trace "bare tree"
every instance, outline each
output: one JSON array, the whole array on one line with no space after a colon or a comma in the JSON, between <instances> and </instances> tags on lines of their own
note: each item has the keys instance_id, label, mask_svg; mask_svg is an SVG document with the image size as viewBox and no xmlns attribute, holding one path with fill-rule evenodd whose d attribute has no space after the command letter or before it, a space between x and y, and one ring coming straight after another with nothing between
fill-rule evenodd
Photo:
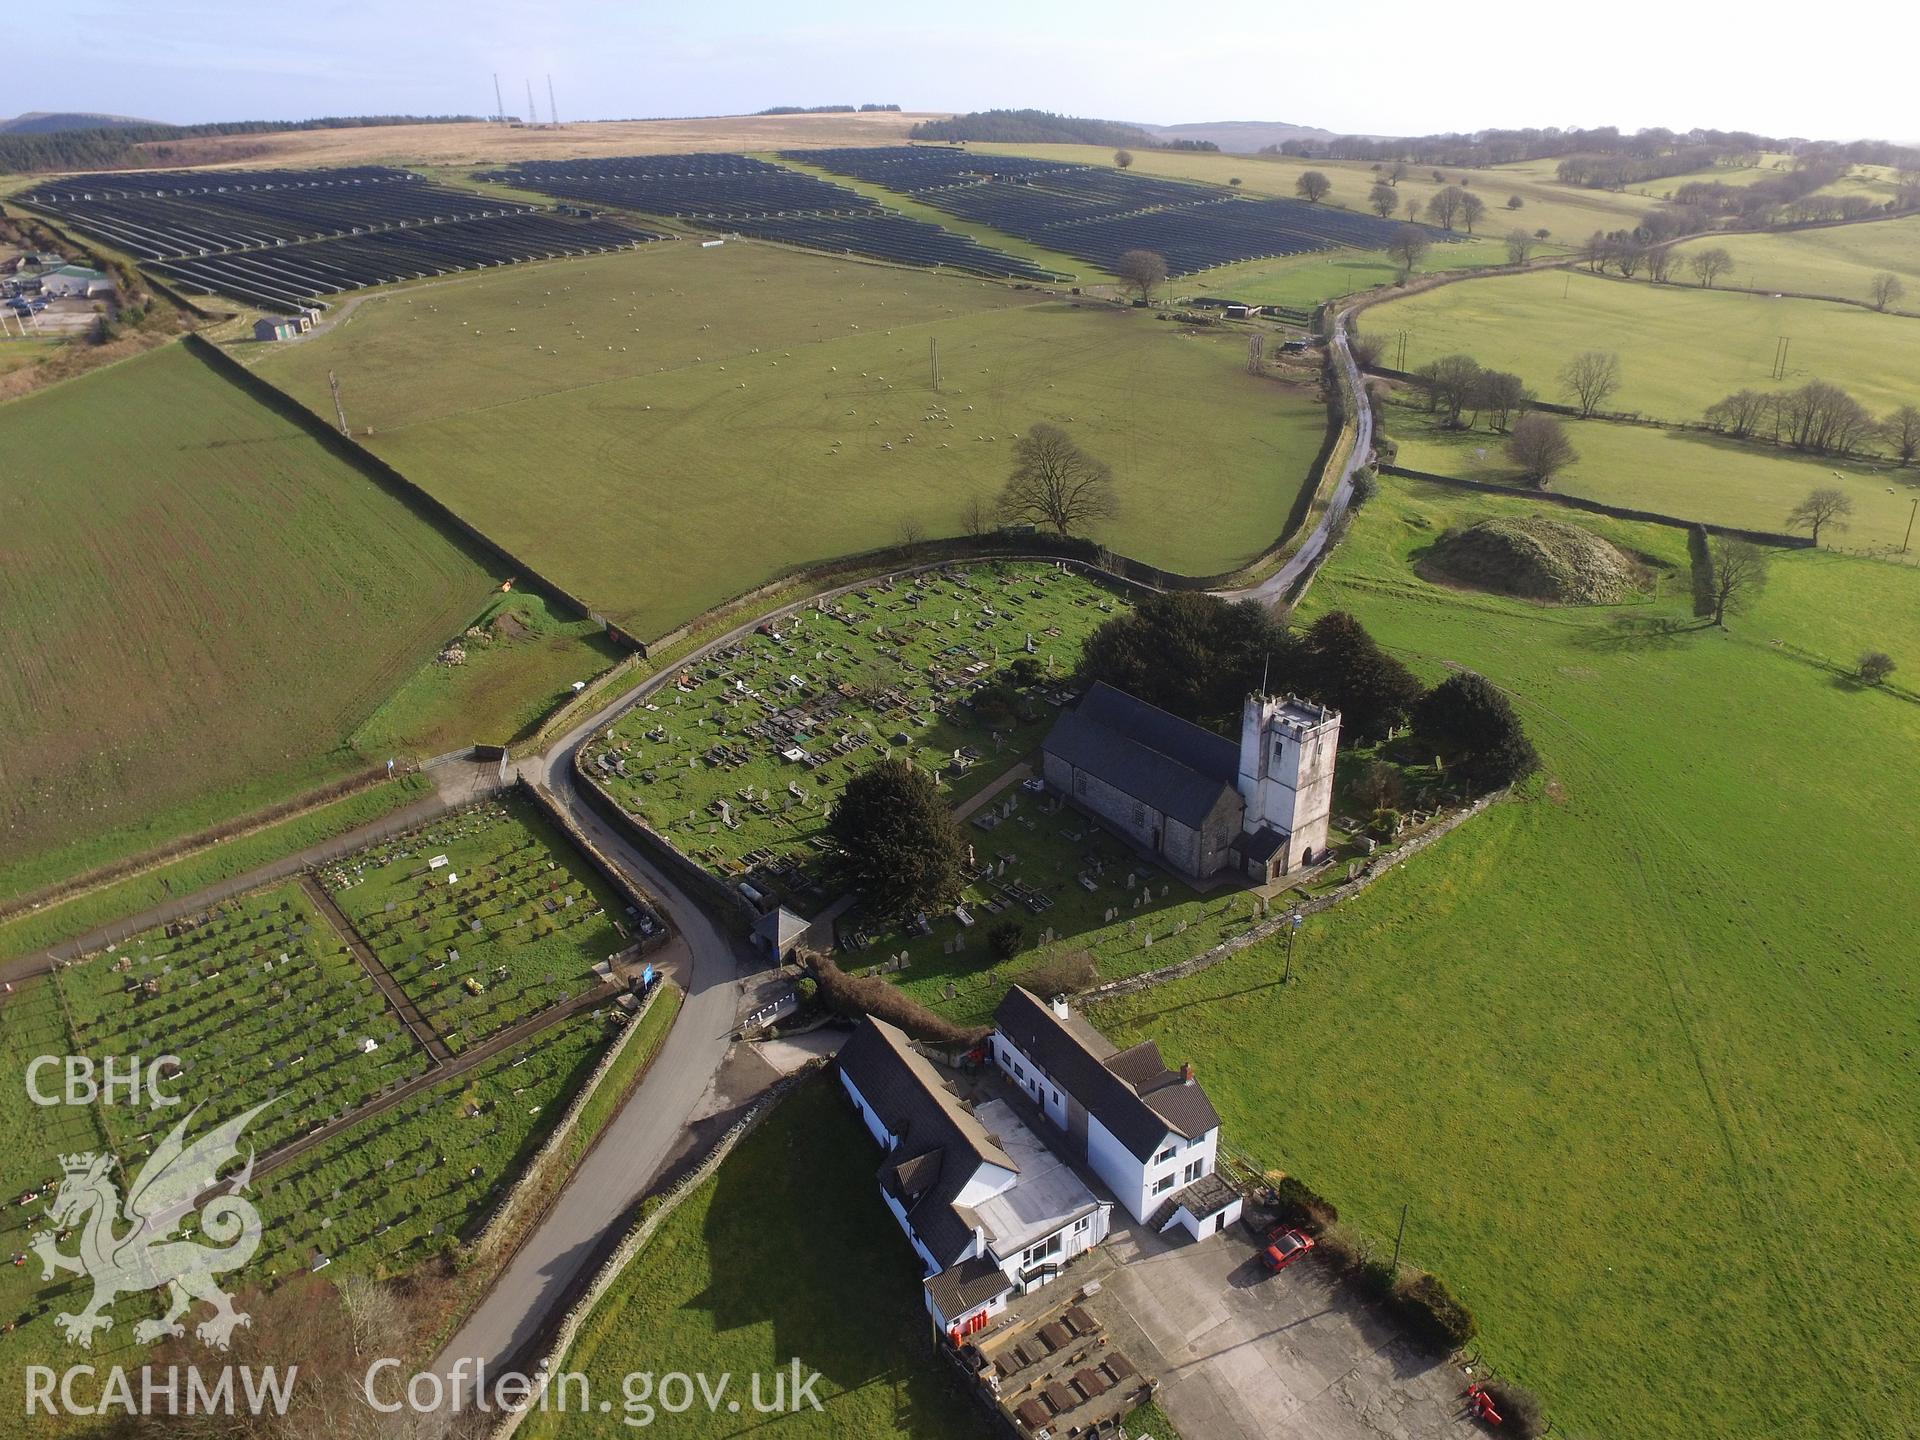
<instances>
[{"instance_id":1,"label":"bare tree","mask_svg":"<svg viewBox=\"0 0 1920 1440\"><path fill-rule=\"evenodd\" d=\"M1664 284L1668 282L1677 259L1671 245L1654 245L1647 249L1644 256L1649 281L1656 284Z\"/></svg>"},{"instance_id":2,"label":"bare tree","mask_svg":"<svg viewBox=\"0 0 1920 1440\"><path fill-rule=\"evenodd\" d=\"M962 510L962 526L967 536L978 539L989 535L998 527L993 503L979 493L969 497Z\"/></svg>"},{"instance_id":3,"label":"bare tree","mask_svg":"<svg viewBox=\"0 0 1920 1440\"><path fill-rule=\"evenodd\" d=\"M1536 244L1534 236L1524 229L1517 228L1507 233L1506 242L1509 263L1516 265L1525 264L1530 258Z\"/></svg>"},{"instance_id":4,"label":"bare tree","mask_svg":"<svg viewBox=\"0 0 1920 1440\"><path fill-rule=\"evenodd\" d=\"M1426 210L1428 218L1450 232L1461 217L1467 192L1460 187L1449 185L1439 190L1427 201Z\"/></svg>"},{"instance_id":5,"label":"bare tree","mask_svg":"<svg viewBox=\"0 0 1920 1440\"><path fill-rule=\"evenodd\" d=\"M899 547L910 549L923 543L927 538L924 523L916 516L907 516L900 521L896 531L896 542Z\"/></svg>"},{"instance_id":6,"label":"bare tree","mask_svg":"<svg viewBox=\"0 0 1920 1440\"><path fill-rule=\"evenodd\" d=\"M1472 234L1475 226L1485 215L1487 208L1485 202L1478 196L1468 191L1463 194L1461 205L1461 218L1468 235Z\"/></svg>"},{"instance_id":7,"label":"bare tree","mask_svg":"<svg viewBox=\"0 0 1920 1440\"><path fill-rule=\"evenodd\" d=\"M1427 232L1416 225L1405 225L1396 231L1387 248L1387 253L1400 264L1402 281L1409 277L1412 271L1431 249L1432 241Z\"/></svg>"},{"instance_id":8,"label":"bare tree","mask_svg":"<svg viewBox=\"0 0 1920 1440\"><path fill-rule=\"evenodd\" d=\"M1505 445L1506 454L1520 466L1524 477L1536 485L1544 486L1559 472L1579 458L1561 422L1543 413L1530 412L1519 416Z\"/></svg>"},{"instance_id":9,"label":"bare tree","mask_svg":"<svg viewBox=\"0 0 1920 1440\"><path fill-rule=\"evenodd\" d=\"M1112 518L1119 508L1110 467L1086 453L1062 427L1040 421L1014 443L1015 467L998 499L998 512L1005 522L1044 526L1066 536L1097 521Z\"/></svg>"},{"instance_id":10,"label":"bare tree","mask_svg":"<svg viewBox=\"0 0 1920 1440\"><path fill-rule=\"evenodd\" d=\"M1873 277L1869 285L1869 294L1876 310L1884 312L1897 303L1906 293L1904 282L1892 273L1882 272Z\"/></svg>"},{"instance_id":11,"label":"bare tree","mask_svg":"<svg viewBox=\"0 0 1920 1440\"><path fill-rule=\"evenodd\" d=\"M1576 403L1582 418L1590 418L1620 388L1621 366L1618 354L1587 350L1576 356L1563 367L1559 377L1563 389Z\"/></svg>"},{"instance_id":12,"label":"bare tree","mask_svg":"<svg viewBox=\"0 0 1920 1440\"><path fill-rule=\"evenodd\" d=\"M1767 552L1753 542L1725 536L1716 536L1710 551L1712 570L1710 586L1711 616L1714 623L1724 628L1729 615L1743 612L1757 593L1764 588L1768 577L1769 559Z\"/></svg>"},{"instance_id":13,"label":"bare tree","mask_svg":"<svg viewBox=\"0 0 1920 1440\"><path fill-rule=\"evenodd\" d=\"M1881 424L1881 437L1902 465L1909 465L1920 453L1920 409L1910 404L1901 407L1888 416Z\"/></svg>"},{"instance_id":14,"label":"bare tree","mask_svg":"<svg viewBox=\"0 0 1920 1440\"><path fill-rule=\"evenodd\" d=\"M1118 149L1114 155L1114 162L1117 167L1124 170L1132 167L1135 162L1135 157L1131 151L1124 149Z\"/></svg>"},{"instance_id":15,"label":"bare tree","mask_svg":"<svg viewBox=\"0 0 1920 1440\"><path fill-rule=\"evenodd\" d=\"M1722 247L1709 247L1693 252L1689 258L1689 269L1703 288L1711 288L1718 279L1731 272L1734 267L1733 257Z\"/></svg>"},{"instance_id":16,"label":"bare tree","mask_svg":"<svg viewBox=\"0 0 1920 1440\"><path fill-rule=\"evenodd\" d=\"M1521 196L1517 194L1510 195L1505 203L1505 208L1511 211L1517 211L1523 208L1524 202Z\"/></svg>"},{"instance_id":17,"label":"bare tree","mask_svg":"<svg viewBox=\"0 0 1920 1440\"><path fill-rule=\"evenodd\" d=\"M1757 434L1774 413L1775 397L1752 389L1742 389L1707 407L1703 418L1708 426L1735 439L1745 439Z\"/></svg>"},{"instance_id":18,"label":"bare tree","mask_svg":"<svg viewBox=\"0 0 1920 1440\"><path fill-rule=\"evenodd\" d=\"M1786 520L1789 527L1810 529L1812 541L1817 547L1823 529L1841 530L1847 528L1846 517L1852 514L1854 507L1851 499L1841 490L1835 487L1821 487L1813 490L1787 514Z\"/></svg>"},{"instance_id":19,"label":"bare tree","mask_svg":"<svg viewBox=\"0 0 1920 1440\"><path fill-rule=\"evenodd\" d=\"M1356 331L1348 333L1348 349L1356 364L1365 370L1378 366L1384 354L1385 347L1382 339L1378 335Z\"/></svg>"},{"instance_id":20,"label":"bare tree","mask_svg":"<svg viewBox=\"0 0 1920 1440\"><path fill-rule=\"evenodd\" d=\"M1513 427L1514 417L1527 409L1534 397L1520 376L1514 373L1488 369L1481 371L1475 385L1472 402L1477 412L1486 415L1490 429L1503 434Z\"/></svg>"},{"instance_id":21,"label":"bare tree","mask_svg":"<svg viewBox=\"0 0 1920 1440\"><path fill-rule=\"evenodd\" d=\"M1317 170L1309 170L1301 173L1296 182L1296 194L1310 203L1318 203L1331 191L1331 182L1325 173Z\"/></svg>"},{"instance_id":22,"label":"bare tree","mask_svg":"<svg viewBox=\"0 0 1920 1440\"><path fill-rule=\"evenodd\" d=\"M1409 169L1405 161L1394 160L1386 173L1388 183L1396 187L1400 181L1408 175Z\"/></svg>"},{"instance_id":23,"label":"bare tree","mask_svg":"<svg viewBox=\"0 0 1920 1440\"><path fill-rule=\"evenodd\" d=\"M1815 454L1850 454L1872 440L1878 428L1865 407L1841 387L1817 380L1774 397L1775 434L1793 448Z\"/></svg>"},{"instance_id":24,"label":"bare tree","mask_svg":"<svg viewBox=\"0 0 1920 1440\"><path fill-rule=\"evenodd\" d=\"M1154 292L1168 277L1166 259L1156 252L1144 249L1134 249L1123 253L1116 262L1115 273L1126 288L1134 292L1140 301L1150 301Z\"/></svg>"},{"instance_id":25,"label":"bare tree","mask_svg":"<svg viewBox=\"0 0 1920 1440\"><path fill-rule=\"evenodd\" d=\"M1383 181L1374 183L1369 192L1368 205L1381 218L1390 218L1399 204L1399 198L1394 187Z\"/></svg>"},{"instance_id":26,"label":"bare tree","mask_svg":"<svg viewBox=\"0 0 1920 1440\"><path fill-rule=\"evenodd\" d=\"M1462 428L1463 411L1476 401L1476 392L1482 372L1478 362L1466 354L1455 354L1438 358L1420 367L1418 375L1427 395L1429 411L1439 416L1443 428Z\"/></svg>"}]
</instances>

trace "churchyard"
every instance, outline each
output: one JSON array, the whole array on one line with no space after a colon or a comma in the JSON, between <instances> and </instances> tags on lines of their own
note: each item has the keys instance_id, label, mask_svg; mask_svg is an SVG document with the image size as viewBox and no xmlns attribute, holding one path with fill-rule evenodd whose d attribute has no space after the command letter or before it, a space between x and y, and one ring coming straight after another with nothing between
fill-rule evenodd
<instances>
[{"instance_id":1,"label":"churchyard","mask_svg":"<svg viewBox=\"0 0 1920 1440\"><path fill-rule=\"evenodd\" d=\"M939 779L956 804L1003 774L1038 744L1059 705L1074 694L1070 682L1085 637L1128 603L1123 594L1078 570L1040 561L943 568L879 581L773 618L752 635L692 666L622 717L586 750L586 772L628 809L717 876L809 914L833 898L825 873L825 823L846 779L885 754L906 755ZM1019 694L1004 694L1007 669L1024 660L1036 683ZM975 703L990 686L989 710Z\"/></svg>"},{"instance_id":2,"label":"churchyard","mask_svg":"<svg viewBox=\"0 0 1920 1440\"><path fill-rule=\"evenodd\" d=\"M1579 1435L1892 1435L1907 1422L1913 1366L1885 1337L1920 1329L1920 1244L1909 1221L1920 1205L1908 1144L1920 1031L1903 868L1920 840L1907 757L1920 737L1912 700L1849 678L1863 649L1920 655L1920 573L1825 551L1776 552L1767 589L1724 631L1696 622L1684 592L1606 607L1552 607L1428 584L1414 572L1418 553L1443 531L1501 515L1568 518L1685 571L1685 533L1387 478L1307 597L1306 615L1346 608L1426 679L1469 665L1511 695L1544 759L1546 774L1349 902L1308 921L1297 942L1293 986L1279 985L1285 940L1268 941L1200 975L1105 1006L1097 1018L1119 1045L1150 1038L1196 1063L1238 1148L1308 1181L1383 1248L1409 1204L1404 1254L1444 1277L1477 1314L1487 1354L1547 1396L1560 1427Z\"/></svg>"},{"instance_id":3,"label":"churchyard","mask_svg":"<svg viewBox=\"0 0 1920 1440\"><path fill-rule=\"evenodd\" d=\"M439 1038L456 1054L533 1014L602 983L594 971L640 933L624 902L522 799L483 801L327 866L320 877L329 894Z\"/></svg>"},{"instance_id":4,"label":"churchyard","mask_svg":"<svg viewBox=\"0 0 1920 1440\"><path fill-rule=\"evenodd\" d=\"M491 1212L598 1060L609 1035L611 1005L567 1020L450 1081L423 1091L302 1155L258 1183L263 1221L262 1275L283 1278L325 1260L365 1273L387 1274L405 1271L429 1256L448 1252Z\"/></svg>"},{"instance_id":5,"label":"churchyard","mask_svg":"<svg viewBox=\"0 0 1920 1440\"><path fill-rule=\"evenodd\" d=\"M59 970L54 978L71 1025L72 1049L91 1055L177 1055L183 1072L169 1087L190 1104L204 1103L225 1116L274 1098L247 1133L261 1155L426 1070L429 1058L391 1011L340 935L295 883L288 883L247 895ZM143 1107L102 1106L100 1114L110 1147L131 1166L157 1143L154 1113Z\"/></svg>"},{"instance_id":6,"label":"churchyard","mask_svg":"<svg viewBox=\"0 0 1920 1440\"><path fill-rule=\"evenodd\" d=\"M729 241L713 250L675 241L590 260L518 268L369 299L345 325L296 346L233 348L265 378L331 420L330 371L337 375L355 436L482 530L645 640L797 565L897 544L905 537L963 535L970 502L990 504L1006 480L1014 438L1040 420L1059 424L1113 470L1120 512L1094 535L1120 553L1185 574L1218 574L1250 561L1280 536L1327 433L1318 387L1247 372L1247 334L1238 328L1188 326L1087 298Z\"/></svg>"}]
</instances>

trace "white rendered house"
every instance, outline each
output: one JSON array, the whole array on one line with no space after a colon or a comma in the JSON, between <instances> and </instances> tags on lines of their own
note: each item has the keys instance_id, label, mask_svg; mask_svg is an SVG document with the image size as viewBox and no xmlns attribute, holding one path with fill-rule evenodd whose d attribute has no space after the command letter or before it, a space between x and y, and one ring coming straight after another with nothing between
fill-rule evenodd
<instances>
[{"instance_id":1,"label":"white rendered house","mask_svg":"<svg viewBox=\"0 0 1920 1440\"><path fill-rule=\"evenodd\" d=\"M997 1067L1030 1098L1064 1138L1070 1154L1087 1162L1135 1219L1160 1232L1178 1225L1196 1240L1223 1229L1241 1214L1241 1196L1216 1173L1220 1118L1189 1066L1171 1071L1151 1041L1122 1052L1060 1000L1050 1004L1015 986L996 1009L992 1053Z\"/></svg>"}]
</instances>

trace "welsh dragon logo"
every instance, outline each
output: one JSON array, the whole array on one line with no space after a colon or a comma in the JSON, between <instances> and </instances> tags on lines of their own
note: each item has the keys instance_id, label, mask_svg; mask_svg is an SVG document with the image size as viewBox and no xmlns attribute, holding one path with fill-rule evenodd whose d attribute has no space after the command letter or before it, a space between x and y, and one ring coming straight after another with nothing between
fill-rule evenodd
<instances>
[{"instance_id":1,"label":"welsh dragon logo","mask_svg":"<svg viewBox=\"0 0 1920 1440\"><path fill-rule=\"evenodd\" d=\"M58 1253L56 1235L43 1236L32 1248L42 1261L44 1281L65 1270L93 1279L92 1301L78 1314L60 1313L55 1322L69 1341L90 1349L94 1333L111 1328L114 1319L105 1312L120 1295L167 1287L170 1305L162 1319L141 1321L133 1333L141 1344L185 1334L181 1319L196 1299L214 1307L214 1316L195 1327L199 1341L227 1350L234 1328L251 1324L212 1277L242 1268L258 1248L262 1225L256 1206L240 1193L250 1183L255 1156L249 1147L246 1163L221 1194L199 1199L215 1182L220 1167L239 1155L241 1134L271 1099L188 1144L183 1137L201 1107L197 1106L171 1130L148 1160L122 1203L112 1175L116 1157L88 1152L60 1156L64 1177L48 1209L48 1220L62 1229L80 1225L78 1253L71 1257ZM177 1237L181 1221L197 1210L200 1231L214 1246Z\"/></svg>"}]
</instances>

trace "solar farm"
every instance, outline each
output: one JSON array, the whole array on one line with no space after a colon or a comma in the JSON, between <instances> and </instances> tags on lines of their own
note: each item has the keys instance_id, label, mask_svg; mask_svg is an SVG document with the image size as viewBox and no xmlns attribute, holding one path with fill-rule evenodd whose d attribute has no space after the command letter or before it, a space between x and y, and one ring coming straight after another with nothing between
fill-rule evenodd
<instances>
[{"instance_id":1,"label":"solar farm","mask_svg":"<svg viewBox=\"0 0 1920 1440\"><path fill-rule=\"evenodd\" d=\"M888 210L850 189L767 161L737 154L697 153L580 160L522 162L504 170L482 172L477 178L585 204L611 206L708 230L752 237L839 254L854 255L987 277L1039 281L1057 278L1048 270L935 225Z\"/></svg>"},{"instance_id":2,"label":"solar farm","mask_svg":"<svg viewBox=\"0 0 1920 1440\"><path fill-rule=\"evenodd\" d=\"M1225 189L1092 166L935 147L905 146L790 152L792 158L853 179L881 186L963 219L987 225L1035 245L1074 256L1111 272L1126 251L1143 248L1163 254L1171 274L1182 275L1240 261L1280 257L1344 247L1383 248L1402 225L1375 217L1284 199L1246 200Z\"/></svg>"},{"instance_id":3,"label":"solar farm","mask_svg":"<svg viewBox=\"0 0 1920 1440\"><path fill-rule=\"evenodd\" d=\"M885 755L904 755L935 775L956 802L982 789L1037 744L1067 688L1086 636L1129 602L1105 583L1071 568L1035 562L951 569L872 584L767 622L758 632L691 666L647 704L630 711L588 751L588 772L624 805L720 877L809 911L831 899L823 866L826 818L846 781ZM1032 696L1005 693L1006 669L1024 659L1039 677Z\"/></svg>"},{"instance_id":4,"label":"solar farm","mask_svg":"<svg viewBox=\"0 0 1920 1440\"><path fill-rule=\"evenodd\" d=\"M558 215L527 204L431 183L401 169L356 167L345 170L229 172L211 175L176 172L100 175L43 184L15 197L147 263L152 272L196 293L222 294L272 310L300 310L347 290L495 265L623 249L659 237L621 222Z\"/></svg>"}]
</instances>

